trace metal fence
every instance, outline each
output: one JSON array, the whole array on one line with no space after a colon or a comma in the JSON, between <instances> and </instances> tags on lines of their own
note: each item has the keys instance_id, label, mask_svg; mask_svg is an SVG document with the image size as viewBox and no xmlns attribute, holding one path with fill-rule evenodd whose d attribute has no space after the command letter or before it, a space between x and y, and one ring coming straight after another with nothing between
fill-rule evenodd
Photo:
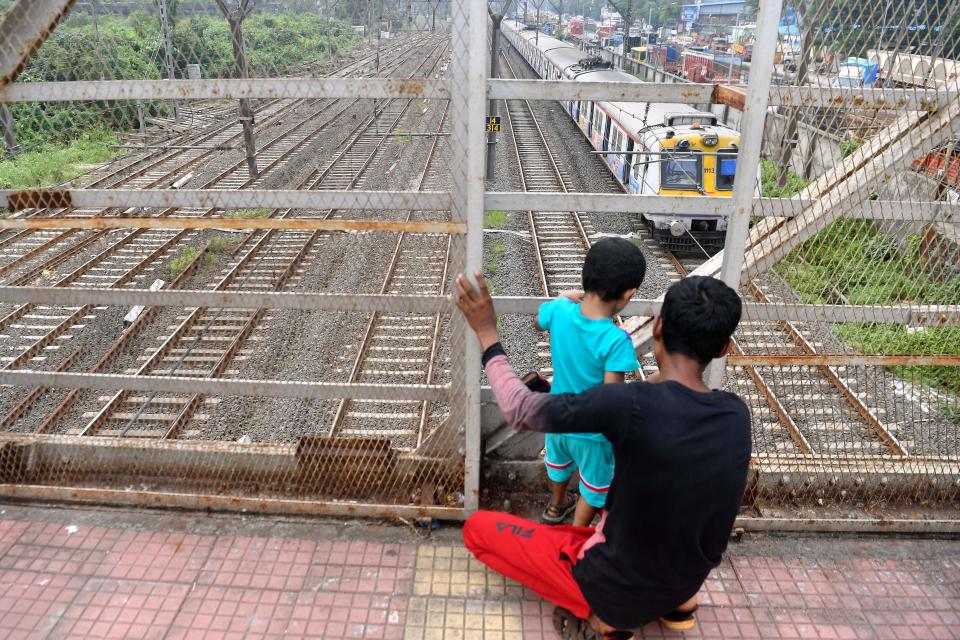
<instances>
[{"instance_id":1,"label":"metal fence","mask_svg":"<svg viewBox=\"0 0 960 640\"><path fill-rule=\"evenodd\" d=\"M782 5L761 1L749 84L591 83L489 77L488 18L483 2L220 2L20 0L0 21L0 125L19 164L8 166L0 196L10 213L1 218L0 381L0 496L288 512L460 518L480 505L482 451L480 354L447 297L453 274L484 265L484 211L701 214L728 215L725 250L691 269L738 285L748 305L734 353L711 371L711 381L741 394L753 410L755 456L742 525L755 528L956 529L960 491L960 305L953 140L960 124L957 77L937 62L960 56L956 6L922 1L925 29L911 29L915 17L835 0L806 2L803 23L781 30ZM731 197L484 191L486 100L606 100L718 105L737 111L742 141ZM804 66L789 72L773 54L796 49L803 60L891 51L927 56L926 67L891 56L873 87L841 87ZM799 128L824 130L842 140L843 159L810 163L809 181L789 169ZM658 299L643 299L624 310L639 354L648 352ZM501 314L532 314L544 297L496 297Z\"/></svg>"}]
</instances>

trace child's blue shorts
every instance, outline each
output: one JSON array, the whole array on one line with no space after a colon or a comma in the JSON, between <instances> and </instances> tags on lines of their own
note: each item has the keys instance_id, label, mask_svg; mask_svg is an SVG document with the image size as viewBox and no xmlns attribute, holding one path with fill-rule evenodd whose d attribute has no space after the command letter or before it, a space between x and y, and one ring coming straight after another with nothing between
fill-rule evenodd
<instances>
[{"instance_id":1,"label":"child's blue shorts","mask_svg":"<svg viewBox=\"0 0 960 640\"><path fill-rule=\"evenodd\" d=\"M592 507L600 508L604 507L614 470L614 457L612 444L604 438L585 438L570 434L547 433L545 437L546 447L545 465L549 479L555 482L567 482L574 470L579 469L580 480L579 484L580 494Z\"/></svg>"}]
</instances>

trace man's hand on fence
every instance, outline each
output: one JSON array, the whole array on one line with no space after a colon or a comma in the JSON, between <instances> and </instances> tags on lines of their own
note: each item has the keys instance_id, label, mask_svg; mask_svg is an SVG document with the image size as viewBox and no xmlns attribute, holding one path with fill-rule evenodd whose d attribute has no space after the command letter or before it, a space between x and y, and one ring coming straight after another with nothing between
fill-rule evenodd
<instances>
[{"instance_id":1,"label":"man's hand on fence","mask_svg":"<svg viewBox=\"0 0 960 640\"><path fill-rule=\"evenodd\" d=\"M483 349L486 349L499 341L496 316L491 298L484 278L478 270L474 275L480 291L478 291L472 286L464 274L458 274L456 280L457 293L456 304L463 314L467 322L477 335Z\"/></svg>"}]
</instances>

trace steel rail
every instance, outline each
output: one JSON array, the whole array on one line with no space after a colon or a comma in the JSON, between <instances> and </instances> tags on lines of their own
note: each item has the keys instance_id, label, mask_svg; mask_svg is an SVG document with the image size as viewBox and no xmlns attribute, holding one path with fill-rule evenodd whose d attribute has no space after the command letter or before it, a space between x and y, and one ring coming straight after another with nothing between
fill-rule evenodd
<instances>
[{"instance_id":1,"label":"steel rail","mask_svg":"<svg viewBox=\"0 0 960 640\"><path fill-rule=\"evenodd\" d=\"M184 154L182 150L152 153L161 157L131 173L127 173L131 167L143 160L139 159L91 183L87 188L97 188L109 183L109 188L117 188L130 183L153 171L167 161L186 155L188 157L142 187L147 188L154 188L167 182L177 175L192 168L205 159L213 156L217 151L212 149L200 154ZM304 103L315 104L320 100L299 99L285 104L256 125L258 131L270 131L275 123L283 121L287 114L294 111ZM180 141L189 140L201 143L210 141L233 127L240 127L237 122L229 122L199 135L182 137ZM0 247L28 238L34 232L28 229L13 235L0 243ZM352 68L361 66L375 56L369 56L340 70L336 75L346 75ZM29 257L23 257L5 265L5 270L15 268L24 262ZM239 130L233 136L224 140L222 144L230 144L237 141L243 136ZM75 209L67 208L55 213L54 217L68 216ZM41 209L30 216L41 217L50 210ZM106 208L95 214L99 216L107 215L113 208ZM400 55L395 63L397 67L408 58ZM278 99L269 102L267 107L271 107L282 101ZM109 180L121 173L125 174L118 180L113 182ZM66 239L70 234L65 233L58 236L59 241ZM328 107L340 101L336 99L330 99ZM262 145L258 150L258 154L265 150ZM344 111L357 102L353 100ZM212 185L213 180L203 186L208 187ZM398 45L396 50L400 50L402 45Z\"/></svg>"},{"instance_id":2,"label":"steel rail","mask_svg":"<svg viewBox=\"0 0 960 640\"><path fill-rule=\"evenodd\" d=\"M730 363L742 367L752 380L768 406L773 410L790 438L803 455L817 455L816 450L762 374L738 341L734 339ZM842 398L854 409L894 454L905 458L909 455L903 446L889 430L850 388L839 377L830 365L815 364L816 369L839 393ZM791 321L780 321L776 323L788 338L807 355L817 355L816 350ZM752 280L747 284L753 296L761 303L772 304L770 298L764 294L756 281ZM682 278L688 276L688 270L671 251L664 252ZM784 360L790 356L773 356L777 361Z\"/></svg>"},{"instance_id":3,"label":"steel rail","mask_svg":"<svg viewBox=\"0 0 960 640\"><path fill-rule=\"evenodd\" d=\"M15 406L11 408L3 418L0 418L0 431L6 431L24 414L29 410L32 405L42 394L48 388L42 385L38 385L28 392ZM78 359L83 352L83 348L78 348L66 357L54 370L56 372L65 372Z\"/></svg>"},{"instance_id":4,"label":"steel rail","mask_svg":"<svg viewBox=\"0 0 960 640\"><path fill-rule=\"evenodd\" d=\"M755 366L745 365L744 368L762 395L768 405L777 415L781 423L786 429L788 434L802 454L812 455L816 453L808 440L787 410L774 393L772 389ZM688 276L688 270L672 252L667 250L666 254L676 271L683 277ZM732 349L736 355L743 355L744 351L736 339L732 339L733 343Z\"/></svg>"},{"instance_id":5,"label":"steel rail","mask_svg":"<svg viewBox=\"0 0 960 640\"><path fill-rule=\"evenodd\" d=\"M93 374L100 373L120 354L127 343L150 321L158 308L154 306L147 306L137 319L121 334L110 348L88 372ZM71 407L82 391L76 388L70 390L67 395L44 420L34 432L38 434L48 433L65 412ZM170 284L170 289L177 289L195 273L205 256L209 245L204 245L184 270Z\"/></svg>"}]
</instances>

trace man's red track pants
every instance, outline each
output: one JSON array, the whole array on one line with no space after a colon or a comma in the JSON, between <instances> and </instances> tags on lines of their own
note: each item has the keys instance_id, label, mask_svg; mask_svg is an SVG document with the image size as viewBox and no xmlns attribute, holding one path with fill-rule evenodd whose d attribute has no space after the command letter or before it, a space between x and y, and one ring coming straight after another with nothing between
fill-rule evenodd
<instances>
[{"instance_id":1,"label":"man's red track pants","mask_svg":"<svg viewBox=\"0 0 960 640\"><path fill-rule=\"evenodd\" d=\"M577 559L581 548L594 532L591 527L548 526L504 513L481 511L472 515L464 524L463 533L465 545L478 560L497 572L522 584L549 601L567 609L580 618L588 618L591 610L573 576L571 570Z\"/></svg>"}]
</instances>

